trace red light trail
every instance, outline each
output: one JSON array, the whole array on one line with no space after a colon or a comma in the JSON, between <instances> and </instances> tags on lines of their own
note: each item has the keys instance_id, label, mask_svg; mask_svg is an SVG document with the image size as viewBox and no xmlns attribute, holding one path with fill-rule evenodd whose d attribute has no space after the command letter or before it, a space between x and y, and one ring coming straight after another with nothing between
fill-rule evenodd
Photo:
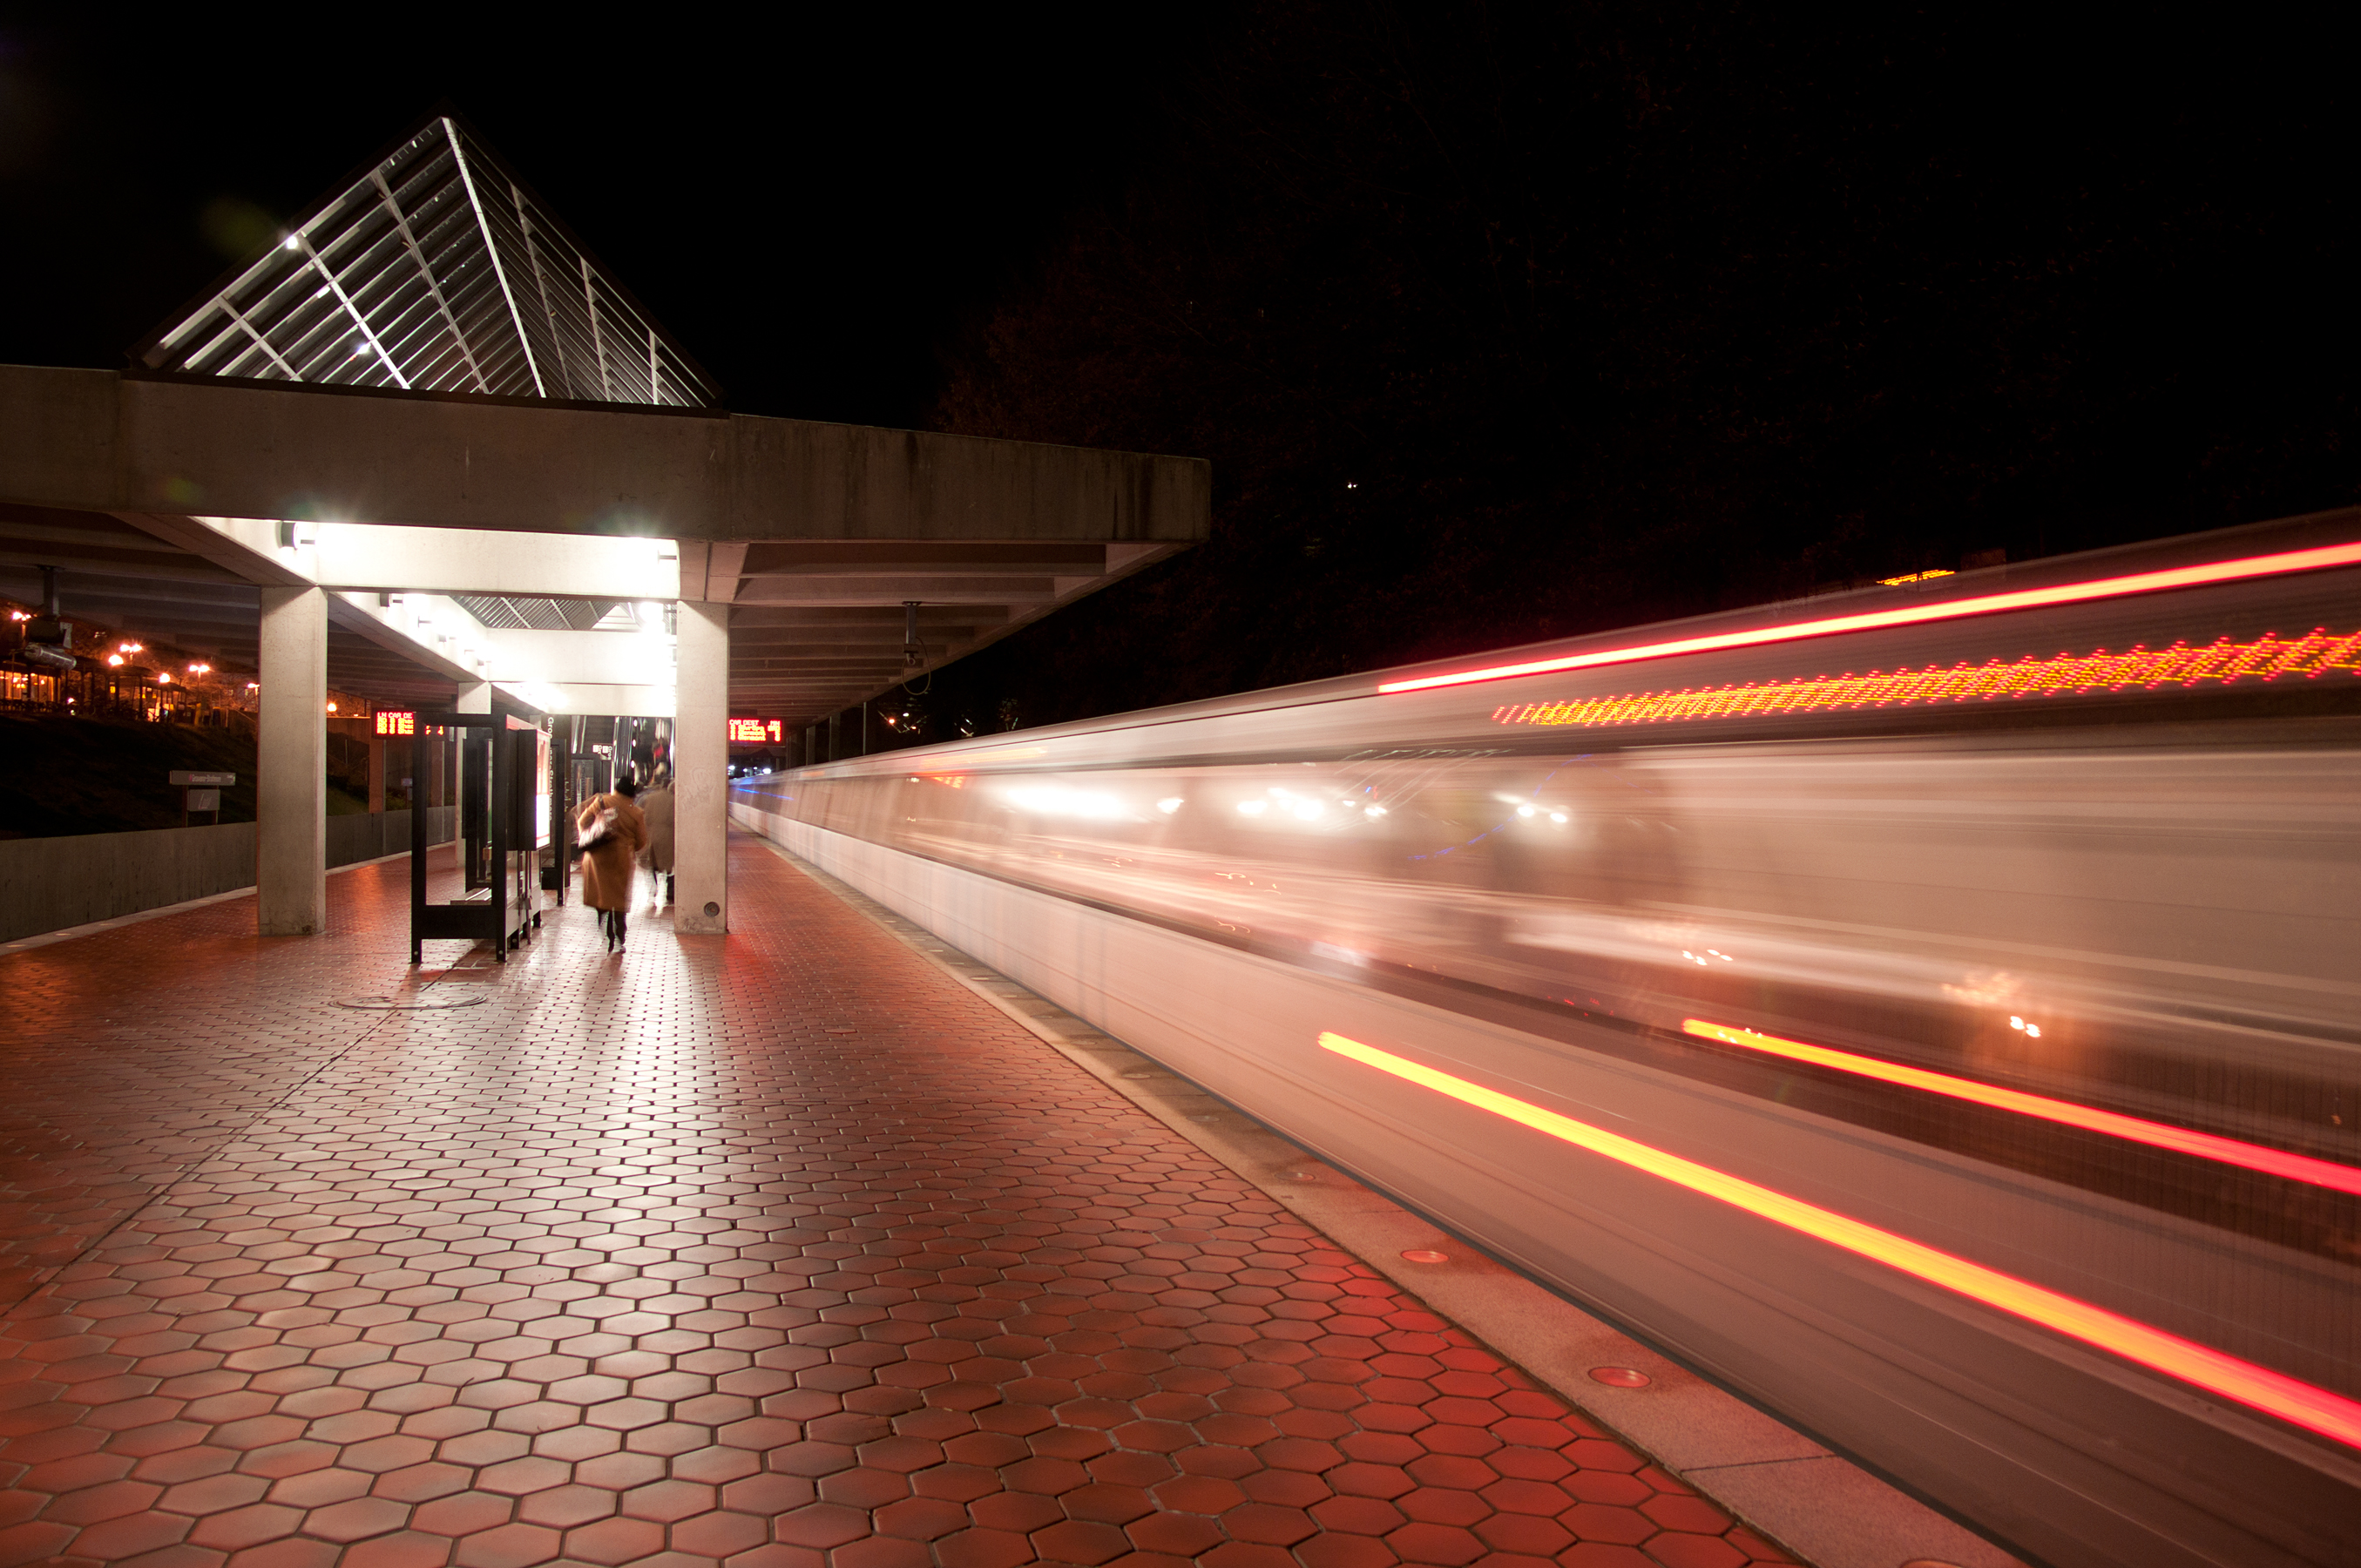
<instances>
[{"instance_id":1,"label":"red light trail","mask_svg":"<svg viewBox=\"0 0 2361 1568\"><path fill-rule=\"evenodd\" d=\"M1790 1058L2100 1133L2294 1180L2361 1195L2361 1168L1951 1076L1697 1019L1684 1020L1684 1033L1719 1043Z\"/></svg>"},{"instance_id":2,"label":"red light trail","mask_svg":"<svg viewBox=\"0 0 2361 1568\"><path fill-rule=\"evenodd\" d=\"M1857 631L1905 626L2360 565L2361 542L2202 565L1820 619L1789 625L1717 633L1385 683L1377 687L1380 694L1418 691L1538 674L1613 665L1683 654L1773 644Z\"/></svg>"},{"instance_id":3,"label":"red light trail","mask_svg":"<svg viewBox=\"0 0 2361 1568\"><path fill-rule=\"evenodd\" d=\"M1322 1047L1407 1081L1626 1165L2224 1398L2353 1447L2361 1448L2361 1403L2074 1299L1427 1066L1325 1031L1318 1037Z\"/></svg>"}]
</instances>

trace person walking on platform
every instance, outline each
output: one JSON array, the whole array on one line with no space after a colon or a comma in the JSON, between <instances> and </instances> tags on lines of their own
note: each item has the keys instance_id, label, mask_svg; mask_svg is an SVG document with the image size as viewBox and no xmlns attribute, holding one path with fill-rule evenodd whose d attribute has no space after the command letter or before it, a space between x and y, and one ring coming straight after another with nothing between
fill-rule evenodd
<instances>
[{"instance_id":1,"label":"person walking on platform","mask_svg":"<svg viewBox=\"0 0 2361 1568\"><path fill-rule=\"evenodd\" d=\"M611 793L597 795L584 803L577 817L577 841L583 846L583 903L599 911L601 927L609 953L623 950L636 858L648 838L646 820L634 800L640 790L627 774Z\"/></svg>"},{"instance_id":2,"label":"person walking on platform","mask_svg":"<svg viewBox=\"0 0 2361 1568\"><path fill-rule=\"evenodd\" d=\"M638 803L646 821L647 841L639 860L651 871L652 889L651 909L673 902L675 801L668 773L659 771L651 787L640 796Z\"/></svg>"}]
</instances>

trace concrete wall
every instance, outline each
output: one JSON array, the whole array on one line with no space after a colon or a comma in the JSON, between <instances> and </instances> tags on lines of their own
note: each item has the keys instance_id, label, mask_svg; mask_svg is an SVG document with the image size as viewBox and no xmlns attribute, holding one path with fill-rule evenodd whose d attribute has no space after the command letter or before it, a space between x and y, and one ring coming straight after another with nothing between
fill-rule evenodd
<instances>
[{"instance_id":1,"label":"concrete wall","mask_svg":"<svg viewBox=\"0 0 2361 1568\"><path fill-rule=\"evenodd\" d=\"M406 810L325 817L326 839L325 866L332 868L409 851L411 838L411 816ZM428 840L430 844L451 841L456 806L428 807Z\"/></svg>"},{"instance_id":2,"label":"concrete wall","mask_svg":"<svg viewBox=\"0 0 2361 1568\"><path fill-rule=\"evenodd\" d=\"M235 823L172 829L0 840L0 942L250 887L255 883L256 823ZM334 867L406 851L411 839L409 812L327 818L326 865ZM429 843L450 840L456 807L429 807Z\"/></svg>"}]
</instances>

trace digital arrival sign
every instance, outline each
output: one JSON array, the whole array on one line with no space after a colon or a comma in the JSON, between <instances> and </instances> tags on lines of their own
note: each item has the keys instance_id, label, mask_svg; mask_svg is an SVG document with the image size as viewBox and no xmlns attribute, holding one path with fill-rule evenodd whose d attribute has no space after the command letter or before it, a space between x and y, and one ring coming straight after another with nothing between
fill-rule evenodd
<instances>
[{"instance_id":1,"label":"digital arrival sign","mask_svg":"<svg viewBox=\"0 0 2361 1568\"><path fill-rule=\"evenodd\" d=\"M730 744L763 745L782 743L784 740L784 725L781 719L774 718L731 717L728 720L728 740Z\"/></svg>"}]
</instances>

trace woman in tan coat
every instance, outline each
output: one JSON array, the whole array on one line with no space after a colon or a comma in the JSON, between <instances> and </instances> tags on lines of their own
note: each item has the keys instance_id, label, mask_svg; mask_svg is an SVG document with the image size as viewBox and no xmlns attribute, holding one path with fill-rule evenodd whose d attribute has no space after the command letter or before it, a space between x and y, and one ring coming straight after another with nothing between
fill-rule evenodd
<instances>
[{"instance_id":1,"label":"woman in tan coat","mask_svg":"<svg viewBox=\"0 0 2361 1568\"><path fill-rule=\"evenodd\" d=\"M635 859L648 840L644 817L633 799L639 792L636 784L627 776L620 782L615 792L592 797L584 803L577 816L577 842L588 841L582 856L583 903L600 912L602 931L610 953L624 948ZM611 813L611 821L601 834L599 823Z\"/></svg>"}]
</instances>

